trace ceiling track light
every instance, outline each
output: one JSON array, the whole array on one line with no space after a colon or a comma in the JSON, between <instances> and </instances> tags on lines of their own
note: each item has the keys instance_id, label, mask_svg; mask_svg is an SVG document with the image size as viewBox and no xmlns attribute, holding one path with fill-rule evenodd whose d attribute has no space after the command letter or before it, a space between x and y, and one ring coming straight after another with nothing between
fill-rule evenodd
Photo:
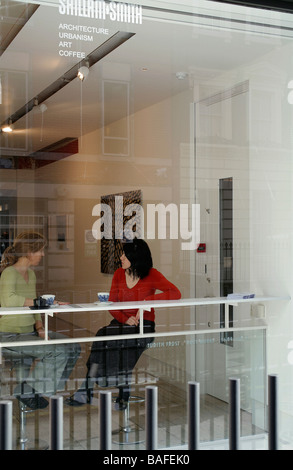
<instances>
[{"instance_id":1,"label":"ceiling track light","mask_svg":"<svg viewBox=\"0 0 293 470\"><path fill-rule=\"evenodd\" d=\"M10 118L8 122L8 123L3 126L2 127L2 132L7 133L11 133L13 131L12 122Z\"/></svg>"},{"instance_id":2,"label":"ceiling track light","mask_svg":"<svg viewBox=\"0 0 293 470\"><path fill-rule=\"evenodd\" d=\"M39 113L43 114L48 109L46 104L44 103L39 104L38 98L35 98L34 101L34 109L35 109L37 113Z\"/></svg>"},{"instance_id":3,"label":"ceiling track light","mask_svg":"<svg viewBox=\"0 0 293 470\"><path fill-rule=\"evenodd\" d=\"M87 60L84 65L81 66L78 70L77 77L82 81L86 80L89 74L89 63Z\"/></svg>"},{"instance_id":4,"label":"ceiling track light","mask_svg":"<svg viewBox=\"0 0 293 470\"><path fill-rule=\"evenodd\" d=\"M108 39L89 54L87 58L83 61L78 63L60 77L39 93L37 99L38 103L42 103L58 92L76 78L80 67L86 66L88 62L88 69L127 41L135 35L135 33L118 31L118 32ZM31 111L34 107L36 98L33 98L14 113L9 118L13 124Z\"/></svg>"}]
</instances>

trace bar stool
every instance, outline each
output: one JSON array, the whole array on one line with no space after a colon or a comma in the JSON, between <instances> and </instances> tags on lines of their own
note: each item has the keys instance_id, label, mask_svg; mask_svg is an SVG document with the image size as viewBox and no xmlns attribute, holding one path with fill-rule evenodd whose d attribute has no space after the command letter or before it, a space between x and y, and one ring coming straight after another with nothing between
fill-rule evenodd
<instances>
[{"instance_id":1,"label":"bar stool","mask_svg":"<svg viewBox=\"0 0 293 470\"><path fill-rule=\"evenodd\" d=\"M130 395L129 400L125 403L125 407L121 410L123 414L122 415L122 425L120 425L119 429L113 431L112 435L120 436L119 440L113 442L119 445L128 445L133 444L131 445L139 444L145 441L145 439L140 439L138 435L139 432L144 431L141 427L137 425L130 425L130 405L136 403L143 403L145 400L145 398L138 396Z\"/></svg>"},{"instance_id":2,"label":"bar stool","mask_svg":"<svg viewBox=\"0 0 293 470\"><path fill-rule=\"evenodd\" d=\"M35 439L33 440L28 437L26 431L26 414L34 412L38 410L28 409L26 405L19 401L19 408L20 430L20 434L16 444L16 450L49 450L49 445L46 441L39 439Z\"/></svg>"},{"instance_id":3,"label":"bar stool","mask_svg":"<svg viewBox=\"0 0 293 470\"><path fill-rule=\"evenodd\" d=\"M122 413L122 423L118 429L112 432L113 435L119 436L119 439L112 442L119 445L133 445L142 443L146 440L138 435L145 430L141 426L137 425L130 425L130 406L134 404L141 403L145 402L145 397L130 394L129 399L125 404L121 411ZM144 387L148 385L156 383L158 379L148 373L136 373L135 380L132 381L132 385L139 385ZM132 386L128 381L124 386ZM113 398L114 402L116 400L115 395Z\"/></svg>"},{"instance_id":4,"label":"bar stool","mask_svg":"<svg viewBox=\"0 0 293 470\"><path fill-rule=\"evenodd\" d=\"M136 425L132 426L130 424L130 405L136 403L140 403L146 400L142 397L129 394L129 397L127 401L123 401L123 407L117 409L122 412L122 423L118 429L112 431L112 436L120 436L118 441L113 441L117 445L138 444L145 441L138 438L137 434L142 428ZM131 388L131 385L137 383L132 378L132 372L120 373L114 376L104 376L94 380L101 388L114 389L118 388L120 393L122 389ZM118 400L122 393L118 395L112 395L112 401L119 406Z\"/></svg>"},{"instance_id":5,"label":"bar stool","mask_svg":"<svg viewBox=\"0 0 293 470\"><path fill-rule=\"evenodd\" d=\"M133 374L137 376L134 371L139 360L146 349L153 340L151 337L143 338L132 338L131 336L135 331L132 326L126 325L121 330L121 324L117 323L113 320L108 326L102 328L98 331L97 336L104 336L105 340L91 349L91 363L89 376L94 378L94 382L101 387L106 388L122 388L129 387L133 384L137 384L137 380L133 380ZM130 425L130 404L139 403L146 401L143 397L131 395L131 393L122 410L122 424L119 429L112 432L113 435L120 435L120 440L116 443L120 445L127 444L137 444L145 441L137 437L137 434L142 428ZM107 340L107 335L122 335L130 335L126 338L115 340ZM144 333L153 333L154 324L144 324ZM134 440L130 438L134 436Z\"/></svg>"},{"instance_id":6,"label":"bar stool","mask_svg":"<svg viewBox=\"0 0 293 470\"><path fill-rule=\"evenodd\" d=\"M26 421L27 414L39 411L28 408L24 403L17 399L19 412L19 436L16 441L15 446L17 450L49 450L49 445L46 441L39 439L32 439L27 436ZM24 366L28 369L32 366L33 360L26 358L19 357L15 358L2 354L5 360L5 364L10 373L16 370L16 383L21 384L24 379L21 373L20 365Z\"/></svg>"}]
</instances>

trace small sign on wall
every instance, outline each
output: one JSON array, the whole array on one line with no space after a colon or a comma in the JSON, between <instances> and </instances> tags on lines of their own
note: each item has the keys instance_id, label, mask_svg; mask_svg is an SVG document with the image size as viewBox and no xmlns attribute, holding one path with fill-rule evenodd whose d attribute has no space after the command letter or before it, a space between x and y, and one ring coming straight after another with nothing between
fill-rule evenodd
<instances>
[{"instance_id":1,"label":"small sign on wall","mask_svg":"<svg viewBox=\"0 0 293 470\"><path fill-rule=\"evenodd\" d=\"M206 243L200 243L197 248L197 253L206 253Z\"/></svg>"}]
</instances>

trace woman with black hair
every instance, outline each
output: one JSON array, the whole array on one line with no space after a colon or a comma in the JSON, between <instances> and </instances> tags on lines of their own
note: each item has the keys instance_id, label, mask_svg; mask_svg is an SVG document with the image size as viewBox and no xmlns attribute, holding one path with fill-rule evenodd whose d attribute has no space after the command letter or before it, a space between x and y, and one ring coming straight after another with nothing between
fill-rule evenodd
<instances>
[{"instance_id":1,"label":"woman with black hair","mask_svg":"<svg viewBox=\"0 0 293 470\"><path fill-rule=\"evenodd\" d=\"M102 386L117 386L119 390L118 404L122 405L129 400L129 387L126 383L130 383L132 371L139 358L143 352L153 340L152 336L134 339L94 342L91 351L87 364L88 371L86 379L82 386L66 403L72 406L79 406L91 402L93 381ZM116 270L113 276L109 299L112 302L124 302L158 300L171 300L180 299L181 294L177 287L166 279L162 274L153 267L151 252L146 242L140 239L136 239L123 245L123 253L121 257L121 267ZM110 314L114 317L109 325L99 330L96 336L105 336L135 334L139 334L139 309L119 310L110 310ZM144 311L144 333L153 333L155 329L155 313L153 308L148 311ZM155 293L158 289L161 293Z\"/></svg>"}]
</instances>

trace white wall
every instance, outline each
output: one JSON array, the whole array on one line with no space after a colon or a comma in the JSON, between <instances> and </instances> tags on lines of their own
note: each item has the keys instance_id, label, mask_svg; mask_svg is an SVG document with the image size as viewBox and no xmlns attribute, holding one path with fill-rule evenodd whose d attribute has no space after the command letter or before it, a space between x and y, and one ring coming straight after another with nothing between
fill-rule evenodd
<instances>
[{"instance_id":1,"label":"white wall","mask_svg":"<svg viewBox=\"0 0 293 470\"><path fill-rule=\"evenodd\" d=\"M210 97L218 89L226 90L240 82L249 81L249 89L247 93L247 114L243 113L239 107L239 119L236 124L240 131L242 123L247 132L246 140L235 141L226 129L232 128L231 111L227 105L218 112L218 125L216 121L216 112L209 111L209 125L215 126L209 132L213 139L197 146L197 186L199 202L204 204L202 222L203 235L208 239L208 232L214 230L214 244L218 239L218 232L216 228L217 218L211 219L212 211L217 211L217 204L213 200L217 191L216 182L223 175L232 176L235 183L234 226L234 290L239 292L248 290L260 295L293 295L292 236L293 231L292 218L292 162L293 150L292 127L293 107L287 103L287 83L293 78L293 72L291 63L292 47L277 48L257 62L222 76L210 83ZM264 322L268 325L267 342L267 372L279 374L279 395L281 414L281 438L293 443L293 364L290 352L293 345L293 311L291 302L284 301L267 304ZM215 255L215 270L210 270L212 282L207 284L206 277L202 273L204 263L210 263L208 255L197 263L197 296L204 294L217 294L218 261ZM241 312L241 319L245 319L252 325L260 321L250 317L250 309ZM204 314L200 316L201 325L206 326ZM211 214L207 215L205 205L211 209ZM213 368L217 371L218 363L214 361ZM225 132L226 144L222 142ZM199 135L204 136L204 127ZM205 99L207 87L205 83ZM213 220L211 226L209 220Z\"/></svg>"},{"instance_id":2,"label":"white wall","mask_svg":"<svg viewBox=\"0 0 293 470\"><path fill-rule=\"evenodd\" d=\"M293 295L292 236L292 137L292 118L293 110L287 101L287 84L290 79L291 66L287 54L292 54L292 50L288 47L280 53L276 51L255 67L252 72L250 100L250 192L249 196L250 206L250 273L251 285L255 287L260 294L269 295ZM279 374L279 395L281 415L281 438L286 442L293 442L293 365L288 363L289 343L293 338L293 311L291 302L275 302L267 306L266 319L268 325L267 352L268 373Z\"/></svg>"}]
</instances>

